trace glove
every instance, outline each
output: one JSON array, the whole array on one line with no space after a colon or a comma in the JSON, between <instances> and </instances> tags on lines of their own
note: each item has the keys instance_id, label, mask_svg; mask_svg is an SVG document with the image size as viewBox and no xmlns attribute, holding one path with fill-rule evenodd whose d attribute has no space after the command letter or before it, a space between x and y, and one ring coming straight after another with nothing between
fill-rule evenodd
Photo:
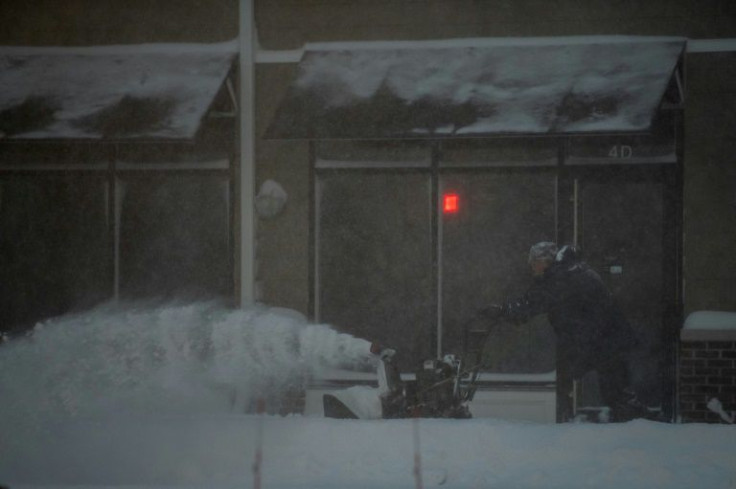
<instances>
[{"instance_id":1,"label":"glove","mask_svg":"<svg viewBox=\"0 0 736 489\"><path fill-rule=\"evenodd\" d=\"M375 342L371 344L370 351L374 354L380 356L381 359L387 359L392 357L397 353L394 349L382 347L379 343Z\"/></svg>"},{"instance_id":2,"label":"glove","mask_svg":"<svg viewBox=\"0 0 736 489\"><path fill-rule=\"evenodd\" d=\"M483 317L489 319L499 319L505 315L505 309L503 306L496 304L492 304L482 309L478 312L478 316Z\"/></svg>"}]
</instances>

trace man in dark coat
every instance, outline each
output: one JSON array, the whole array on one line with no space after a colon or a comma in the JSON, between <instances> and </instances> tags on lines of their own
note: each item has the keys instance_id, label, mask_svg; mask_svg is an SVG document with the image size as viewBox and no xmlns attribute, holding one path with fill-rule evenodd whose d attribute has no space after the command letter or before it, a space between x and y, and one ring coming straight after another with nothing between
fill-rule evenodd
<instances>
[{"instance_id":1,"label":"man in dark coat","mask_svg":"<svg viewBox=\"0 0 736 489\"><path fill-rule=\"evenodd\" d=\"M558 250L556 244L551 242L540 242L531 247L528 261L535 281L521 298L506 302L498 311L503 317L516 322L524 322L537 315L546 313L557 338L559 359L567 365L573 378L579 379L587 372L595 370L598 374L599 384L602 400L612 411L612 420L622 421L646 415L645 410L629 387L628 359L637 342L632 328L599 275L578 257L574 248L565 246Z\"/></svg>"}]
</instances>

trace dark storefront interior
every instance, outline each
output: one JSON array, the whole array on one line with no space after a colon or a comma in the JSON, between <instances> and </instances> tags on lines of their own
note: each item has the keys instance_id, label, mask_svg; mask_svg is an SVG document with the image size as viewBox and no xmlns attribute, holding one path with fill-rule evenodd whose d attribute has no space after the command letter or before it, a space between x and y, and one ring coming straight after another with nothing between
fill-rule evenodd
<instances>
[{"instance_id":1,"label":"dark storefront interior","mask_svg":"<svg viewBox=\"0 0 736 489\"><path fill-rule=\"evenodd\" d=\"M231 298L233 289L232 183L237 105L232 88L234 44L222 44L207 48L169 45L140 50L133 48L6 49L0 53L0 61L9 68L1 73L9 88L1 95L5 108L0 114L0 262L0 330L16 335L48 317L85 309L109 299Z\"/></svg>"}]
</instances>

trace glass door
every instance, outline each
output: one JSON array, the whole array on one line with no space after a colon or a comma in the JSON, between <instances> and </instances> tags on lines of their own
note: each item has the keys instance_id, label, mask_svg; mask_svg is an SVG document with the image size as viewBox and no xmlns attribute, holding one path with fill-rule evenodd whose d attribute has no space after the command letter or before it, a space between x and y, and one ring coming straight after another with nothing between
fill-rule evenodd
<instances>
[{"instance_id":1,"label":"glass door","mask_svg":"<svg viewBox=\"0 0 736 489\"><path fill-rule=\"evenodd\" d=\"M639 345L631 360L631 380L643 401L651 406L663 405L667 396L672 348L666 319L676 300L675 287L670 285L673 245L666 239L673 224L668 221L674 213L669 208L667 178L658 170L617 171L611 169L592 173L580 173L574 182L577 188L576 217L577 241L584 254L584 260L597 271L614 295L637 334ZM596 400L594 391L592 396L586 396L585 402L593 404Z\"/></svg>"},{"instance_id":2,"label":"glass door","mask_svg":"<svg viewBox=\"0 0 736 489\"><path fill-rule=\"evenodd\" d=\"M481 329L489 326L488 320L476 316L479 310L492 303L501 303L522 294L530 283L531 277L527 261L529 247L539 241L556 239L556 175L554 170L540 169L533 171L521 169L477 169L473 171L446 171L440 178L440 197L457 196L457 210L442 212L439 225L441 317L440 351L444 353L461 353L464 328ZM521 326L499 323L490 336L485 348L484 369L501 373L531 373L548 372L555 369L554 337L544 317Z\"/></svg>"},{"instance_id":3,"label":"glass door","mask_svg":"<svg viewBox=\"0 0 736 489\"><path fill-rule=\"evenodd\" d=\"M400 367L412 372L418 363L429 357L435 329L433 263L431 227L431 178L427 172L372 172L339 171L321 174L317 182L316 301L317 320L333 325L340 331L397 349Z\"/></svg>"}]
</instances>

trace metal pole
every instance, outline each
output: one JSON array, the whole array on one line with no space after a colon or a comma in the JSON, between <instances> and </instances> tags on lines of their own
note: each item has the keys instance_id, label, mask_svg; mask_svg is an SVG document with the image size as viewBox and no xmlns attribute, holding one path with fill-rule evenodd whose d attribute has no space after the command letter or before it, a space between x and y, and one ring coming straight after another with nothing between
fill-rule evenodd
<instances>
[{"instance_id":1,"label":"metal pole","mask_svg":"<svg viewBox=\"0 0 736 489\"><path fill-rule=\"evenodd\" d=\"M578 247L579 245L579 186L579 182L577 178L574 179L573 196L573 246Z\"/></svg>"},{"instance_id":2,"label":"metal pole","mask_svg":"<svg viewBox=\"0 0 736 489\"><path fill-rule=\"evenodd\" d=\"M240 106L239 139L240 143L239 182L239 214L239 234L236 238L239 245L239 303L241 307L256 301L255 272L255 247L256 241L254 211L255 181L255 145L254 128L255 117L254 102L255 32L253 6L253 0L240 0L239 19Z\"/></svg>"},{"instance_id":3,"label":"metal pole","mask_svg":"<svg viewBox=\"0 0 736 489\"><path fill-rule=\"evenodd\" d=\"M436 331L436 357L441 359L443 350L443 236L443 216L440 207L440 201L443 190L442 186L443 182L440 177L438 169L439 165L439 149L436 144L432 146L431 166L432 170L431 177L431 193L430 204L432 208L431 212L432 228L435 233L435 245L433 261L435 268Z\"/></svg>"}]
</instances>

